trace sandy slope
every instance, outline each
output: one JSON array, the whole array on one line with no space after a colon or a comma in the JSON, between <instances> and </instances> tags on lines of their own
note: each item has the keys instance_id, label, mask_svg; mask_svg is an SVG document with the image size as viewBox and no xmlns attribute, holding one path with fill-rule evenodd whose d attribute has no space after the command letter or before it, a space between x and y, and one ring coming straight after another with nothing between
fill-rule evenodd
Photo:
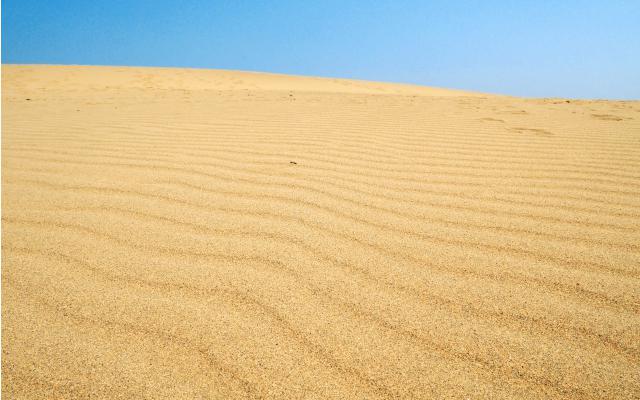
<instances>
[{"instance_id":1,"label":"sandy slope","mask_svg":"<svg viewBox=\"0 0 640 400\"><path fill-rule=\"evenodd\" d=\"M220 71L128 68L3 66L2 83L2 393L9 398L600 398L640 398L640 102L530 100L391 84Z\"/></svg>"}]
</instances>

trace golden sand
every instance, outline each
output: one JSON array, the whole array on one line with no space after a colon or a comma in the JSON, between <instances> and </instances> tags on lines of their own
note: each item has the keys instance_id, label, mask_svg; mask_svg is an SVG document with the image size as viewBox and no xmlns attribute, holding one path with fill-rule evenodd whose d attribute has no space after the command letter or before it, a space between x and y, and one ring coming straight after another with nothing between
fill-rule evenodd
<instances>
[{"instance_id":1,"label":"golden sand","mask_svg":"<svg viewBox=\"0 0 640 400\"><path fill-rule=\"evenodd\" d=\"M638 399L640 390L640 102L535 100L402 85L226 71L99 67L2 66L2 394L8 398L314 398L318 399L451 398Z\"/></svg>"}]
</instances>

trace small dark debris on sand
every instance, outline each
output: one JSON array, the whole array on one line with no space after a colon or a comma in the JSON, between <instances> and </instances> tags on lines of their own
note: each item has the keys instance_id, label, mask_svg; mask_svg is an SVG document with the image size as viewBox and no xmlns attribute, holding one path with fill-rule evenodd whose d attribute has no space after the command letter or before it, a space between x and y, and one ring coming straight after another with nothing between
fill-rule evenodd
<instances>
[{"instance_id":1,"label":"small dark debris on sand","mask_svg":"<svg viewBox=\"0 0 640 400\"><path fill-rule=\"evenodd\" d=\"M27 101L31 101L31 99L29 98L24 99Z\"/></svg>"},{"instance_id":2,"label":"small dark debris on sand","mask_svg":"<svg viewBox=\"0 0 640 400\"><path fill-rule=\"evenodd\" d=\"M297 162L293 161L290 161L290 165L291 164L297 165Z\"/></svg>"}]
</instances>

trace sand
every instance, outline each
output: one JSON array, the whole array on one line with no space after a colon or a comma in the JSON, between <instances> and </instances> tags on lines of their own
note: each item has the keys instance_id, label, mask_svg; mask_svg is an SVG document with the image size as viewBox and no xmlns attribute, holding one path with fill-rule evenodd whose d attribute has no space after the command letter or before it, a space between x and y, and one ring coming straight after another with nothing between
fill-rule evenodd
<instances>
[{"instance_id":1,"label":"sand","mask_svg":"<svg viewBox=\"0 0 640 400\"><path fill-rule=\"evenodd\" d=\"M213 70L59 66L4 66L2 74L2 393L7 399L66 398L314 398L318 399L451 398L640 399L640 102L526 99L406 85Z\"/></svg>"}]
</instances>

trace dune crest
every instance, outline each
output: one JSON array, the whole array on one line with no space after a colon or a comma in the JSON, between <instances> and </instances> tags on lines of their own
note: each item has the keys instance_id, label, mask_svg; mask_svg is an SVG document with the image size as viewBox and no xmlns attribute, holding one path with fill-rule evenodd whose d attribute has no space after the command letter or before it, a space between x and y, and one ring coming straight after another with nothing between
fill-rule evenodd
<instances>
[{"instance_id":1,"label":"dune crest","mask_svg":"<svg viewBox=\"0 0 640 400\"><path fill-rule=\"evenodd\" d=\"M328 93L389 94L436 96L487 96L482 94L457 90L427 87L414 85L343 79L309 77L267 73L220 70L167 68L78 66L34 65L3 65L3 73L6 77L4 83L8 89L19 88L24 90L55 87L62 84L67 91L76 88L81 90L96 89L139 89L162 90L246 90L269 91L294 91Z\"/></svg>"},{"instance_id":2,"label":"dune crest","mask_svg":"<svg viewBox=\"0 0 640 400\"><path fill-rule=\"evenodd\" d=\"M398 84L227 71L150 68L3 65L2 70L2 394L8 398L431 398L632 399L640 395L640 102L516 98Z\"/></svg>"}]
</instances>

